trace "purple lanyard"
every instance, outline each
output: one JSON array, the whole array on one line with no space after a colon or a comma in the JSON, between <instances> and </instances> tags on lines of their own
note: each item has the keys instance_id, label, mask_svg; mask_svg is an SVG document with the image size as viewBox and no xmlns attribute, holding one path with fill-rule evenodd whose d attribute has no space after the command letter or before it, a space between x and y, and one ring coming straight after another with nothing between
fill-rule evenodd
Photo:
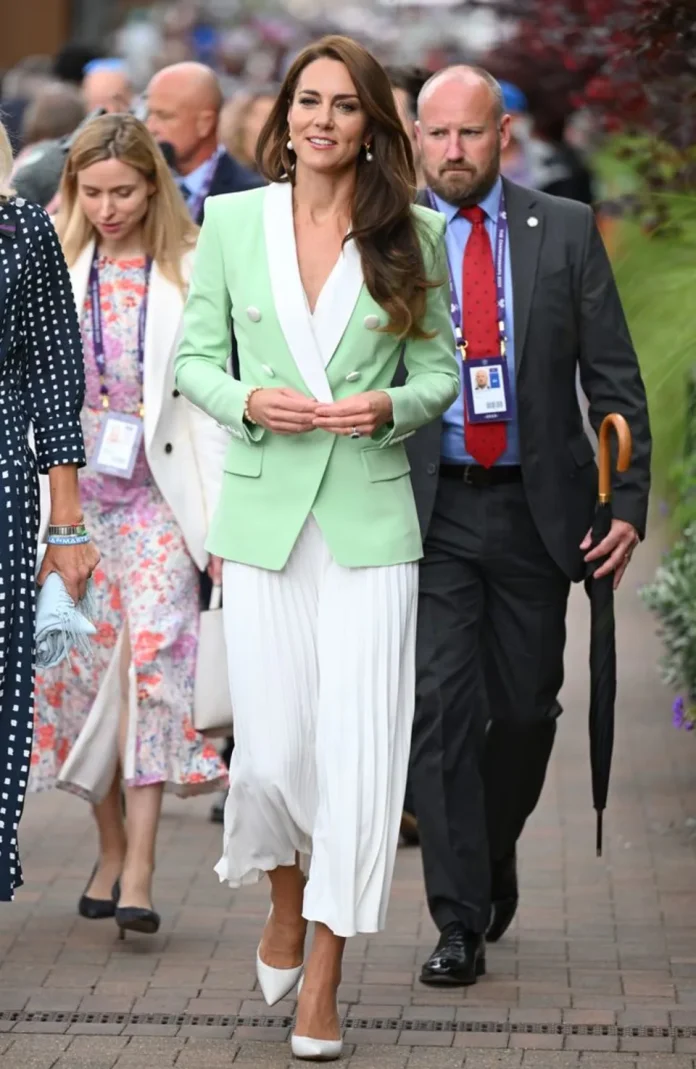
<instances>
[{"instance_id":1,"label":"purple lanyard","mask_svg":"<svg viewBox=\"0 0 696 1069\"><path fill-rule=\"evenodd\" d=\"M218 147L210 160L199 192L190 200L187 205L191 218L196 222L204 203L209 194L217 167L218 163L223 152L222 148ZM186 181L185 176L182 179L184 185Z\"/></svg>"},{"instance_id":2,"label":"purple lanyard","mask_svg":"<svg viewBox=\"0 0 696 1069\"><path fill-rule=\"evenodd\" d=\"M106 363L104 345L102 313L101 309L98 253L96 249L91 266L89 284L94 358L100 378L100 392L102 407L106 410L110 408L109 391L106 381ZM145 289L138 316L138 333L137 352L140 381L142 386L144 375L144 356L149 288L152 260L147 256L145 268ZM143 405L141 400L140 409L141 419L143 414Z\"/></svg>"},{"instance_id":3,"label":"purple lanyard","mask_svg":"<svg viewBox=\"0 0 696 1069\"><path fill-rule=\"evenodd\" d=\"M494 264L495 268L496 301L501 355L505 356L506 350L505 315L506 304L504 278L505 274L505 250L508 230L507 215L503 190L501 190L495 238ZM449 256L447 255L450 291L450 308L456 343L464 358L467 343L463 335L463 319ZM435 211L439 211L432 191L428 188L427 195L430 205Z\"/></svg>"}]
</instances>

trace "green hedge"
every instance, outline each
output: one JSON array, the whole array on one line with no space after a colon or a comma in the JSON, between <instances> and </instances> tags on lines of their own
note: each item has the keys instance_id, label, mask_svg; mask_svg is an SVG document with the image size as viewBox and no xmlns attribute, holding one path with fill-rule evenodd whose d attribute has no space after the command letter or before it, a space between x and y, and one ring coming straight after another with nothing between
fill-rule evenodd
<instances>
[{"instance_id":1,"label":"green hedge","mask_svg":"<svg viewBox=\"0 0 696 1069\"><path fill-rule=\"evenodd\" d=\"M696 196L670 196L669 201L671 223L650 233L634 221L620 221L614 267L624 307L638 354L647 392L653 440L653 493L675 504L675 488L671 479L674 466L684 455L685 438L690 453L696 453L696 385L694 381L696 360ZM692 414L687 422L687 408Z\"/></svg>"}]
</instances>

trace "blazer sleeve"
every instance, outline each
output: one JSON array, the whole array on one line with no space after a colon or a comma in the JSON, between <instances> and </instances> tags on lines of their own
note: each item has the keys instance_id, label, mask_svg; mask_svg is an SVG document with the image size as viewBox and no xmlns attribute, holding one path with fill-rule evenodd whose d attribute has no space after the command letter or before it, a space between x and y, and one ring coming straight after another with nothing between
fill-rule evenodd
<instances>
[{"instance_id":1,"label":"blazer sleeve","mask_svg":"<svg viewBox=\"0 0 696 1069\"><path fill-rule=\"evenodd\" d=\"M246 397L250 387L228 375L231 341L232 315L231 301L225 275L224 256L216 216L220 210L230 210L228 199L207 198L205 205L205 216L198 240L189 292L184 311L182 332L175 364L176 386L193 404L207 413L234 437L252 443L261 440L265 432L263 427L246 425L243 418Z\"/></svg>"},{"instance_id":2,"label":"blazer sleeve","mask_svg":"<svg viewBox=\"0 0 696 1069\"><path fill-rule=\"evenodd\" d=\"M613 516L634 525L641 538L645 537L650 483L651 438L646 394L636 353L634 349L607 253L591 210L587 208L580 300L580 328L581 344L579 368L582 387L589 403L589 420L596 433L608 413L618 413L624 416L631 430L633 447L631 466L622 474L614 472L612 500Z\"/></svg>"},{"instance_id":3,"label":"blazer sleeve","mask_svg":"<svg viewBox=\"0 0 696 1069\"><path fill-rule=\"evenodd\" d=\"M435 284L428 291L426 310L422 325L425 331L434 336L423 339L409 339L405 344L403 359L407 375L405 384L384 390L393 401L393 421L374 437L382 448L409 438L418 428L435 420L456 400L460 390L460 374L450 313L447 263L444 239L445 223L444 217L428 209L419 208L417 214L427 232L424 236L423 247L427 277Z\"/></svg>"},{"instance_id":4,"label":"blazer sleeve","mask_svg":"<svg viewBox=\"0 0 696 1069\"><path fill-rule=\"evenodd\" d=\"M32 205L22 209L28 240L28 252L21 290L21 311L26 358L24 383L27 412L33 426L34 444L39 471L44 474L54 467L73 464L82 467L86 462L80 415L84 400L85 384L81 334L67 266L54 227L45 211Z\"/></svg>"}]
</instances>

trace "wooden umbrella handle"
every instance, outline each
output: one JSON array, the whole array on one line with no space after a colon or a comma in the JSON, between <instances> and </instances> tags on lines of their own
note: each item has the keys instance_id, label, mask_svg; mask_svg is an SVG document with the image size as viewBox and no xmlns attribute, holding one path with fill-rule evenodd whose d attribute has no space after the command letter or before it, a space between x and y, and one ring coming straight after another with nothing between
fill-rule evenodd
<instances>
[{"instance_id":1,"label":"wooden umbrella handle","mask_svg":"<svg viewBox=\"0 0 696 1069\"><path fill-rule=\"evenodd\" d=\"M622 472L627 470L631 461L632 449L632 438L629 426L625 418L617 413L610 413L604 419L600 427L598 456L599 460L599 502L604 505L610 501L612 486L610 432L613 428L616 434L618 444L617 463L617 471Z\"/></svg>"}]
</instances>

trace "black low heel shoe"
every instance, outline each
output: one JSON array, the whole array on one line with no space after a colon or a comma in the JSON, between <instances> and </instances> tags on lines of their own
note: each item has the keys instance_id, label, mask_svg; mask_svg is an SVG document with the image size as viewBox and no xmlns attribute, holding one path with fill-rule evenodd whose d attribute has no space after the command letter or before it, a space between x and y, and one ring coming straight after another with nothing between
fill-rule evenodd
<instances>
[{"instance_id":1,"label":"black low heel shoe","mask_svg":"<svg viewBox=\"0 0 696 1069\"><path fill-rule=\"evenodd\" d=\"M115 919L120 932L120 939L125 938L125 931L131 931L151 935L156 934L159 929L161 921L160 915L155 910L137 907L116 907L115 912Z\"/></svg>"},{"instance_id":2,"label":"black low heel shoe","mask_svg":"<svg viewBox=\"0 0 696 1069\"><path fill-rule=\"evenodd\" d=\"M84 918L94 920L108 919L114 917L118 900L120 896L120 881L117 880L112 889L112 898L107 900L93 898L84 893L78 903L78 914ZM91 885L98 866L95 866L87 884L87 889Z\"/></svg>"}]
</instances>

